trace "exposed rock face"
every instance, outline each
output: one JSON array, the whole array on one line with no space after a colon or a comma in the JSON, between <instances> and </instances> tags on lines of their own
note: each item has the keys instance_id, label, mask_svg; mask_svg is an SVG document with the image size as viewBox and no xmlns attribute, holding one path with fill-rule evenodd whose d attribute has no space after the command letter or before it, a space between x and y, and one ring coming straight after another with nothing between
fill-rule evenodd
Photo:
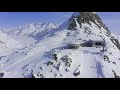
<instances>
[{"instance_id":1,"label":"exposed rock face","mask_svg":"<svg viewBox=\"0 0 120 90\"><path fill-rule=\"evenodd\" d=\"M111 34L107 27L105 25L102 21L100 17L95 13L91 12L75 12L69 20L69 25L68 29L71 30L75 28L76 26L76 24L75 19L76 19L80 26L81 27L82 27L82 23L86 23L90 25L91 25L91 21L92 22L96 25L99 27L97 28L101 28L99 29L103 28L107 30L109 35L110 34Z\"/></svg>"}]
</instances>

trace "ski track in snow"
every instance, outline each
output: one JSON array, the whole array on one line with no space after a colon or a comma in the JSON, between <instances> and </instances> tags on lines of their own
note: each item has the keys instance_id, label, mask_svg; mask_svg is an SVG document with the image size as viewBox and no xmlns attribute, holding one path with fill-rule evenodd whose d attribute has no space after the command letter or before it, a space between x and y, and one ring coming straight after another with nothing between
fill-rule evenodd
<instances>
[{"instance_id":1,"label":"ski track in snow","mask_svg":"<svg viewBox=\"0 0 120 90\"><path fill-rule=\"evenodd\" d=\"M102 72L101 64L100 63L103 58L101 58L101 53L97 53L96 51L96 53L92 53L88 51L83 51L85 52L81 53L81 57L80 61L81 59L81 64L80 69L81 73L80 77L83 78L93 78L91 77L99 78L101 75L102 79L104 76Z\"/></svg>"}]
</instances>

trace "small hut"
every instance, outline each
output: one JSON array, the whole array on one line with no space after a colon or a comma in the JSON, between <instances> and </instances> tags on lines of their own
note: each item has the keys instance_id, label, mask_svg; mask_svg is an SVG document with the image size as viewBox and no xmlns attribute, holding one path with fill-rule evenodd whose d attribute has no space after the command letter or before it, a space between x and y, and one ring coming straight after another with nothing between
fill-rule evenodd
<instances>
[{"instance_id":1,"label":"small hut","mask_svg":"<svg viewBox=\"0 0 120 90\"><path fill-rule=\"evenodd\" d=\"M101 40L102 41L98 40L91 40L87 41L81 44L81 46L86 47L96 47L97 48L105 46L105 42Z\"/></svg>"},{"instance_id":2,"label":"small hut","mask_svg":"<svg viewBox=\"0 0 120 90\"><path fill-rule=\"evenodd\" d=\"M104 52L105 51L105 47L106 45L105 41L99 40L89 40L85 42L80 45L80 46L85 47L90 47L103 48L102 52L103 51Z\"/></svg>"},{"instance_id":3,"label":"small hut","mask_svg":"<svg viewBox=\"0 0 120 90\"><path fill-rule=\"evenodd\" d=\"M103 41L92 41L92 47L97 47L97 48L105 46L105 42Z\"/></svg>"}]
</instances>

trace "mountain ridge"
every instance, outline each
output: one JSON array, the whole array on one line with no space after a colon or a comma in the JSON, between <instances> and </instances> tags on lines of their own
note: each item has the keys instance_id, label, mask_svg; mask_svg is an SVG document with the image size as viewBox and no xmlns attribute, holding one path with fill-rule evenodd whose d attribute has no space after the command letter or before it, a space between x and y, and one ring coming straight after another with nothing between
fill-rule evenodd
<instances>
[{"instance_id":1,"label":"mountain ridge","mask_svg":"<svg viewBox=\"0 0 120 90\"><path fill-rule=\"evenodd\" d=\"M43 23L35 23L27 24L23 26L21 26L16 29L3 30L1 31L7 34L10 34L20 36L31 36L32 37L37 34L43 31L43 30L47 30L54 29L58 27L58 25L54 23L45 22Z\"/></svg>"}]
</instances>

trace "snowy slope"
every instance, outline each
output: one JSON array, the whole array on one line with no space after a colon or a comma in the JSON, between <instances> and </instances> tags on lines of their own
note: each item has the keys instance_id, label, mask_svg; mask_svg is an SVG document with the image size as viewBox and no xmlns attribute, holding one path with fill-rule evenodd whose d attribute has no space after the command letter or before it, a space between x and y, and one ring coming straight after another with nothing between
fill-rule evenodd
<instances>
[{"instance_id":1,"label":"snowy slope","mask_svg":"<svg viewBox=\"0 0 120 90\"><path fill-rule=\"evenodd\" d=\"M13 50L15 50L23 47L23 45L17 41L10 37L7 37L9 36L4 33L0 31L0 54L1 56L5 54L9 53Z\"/></svg>"},{"instance_id":2,"label":"snowy slope","mask_svg":"<svg viewBox=\"0 0 120 90\"><path fill-rule=\"evenodd\" d=\"M0 77L5 78L118 78L120 75L120 43L119 45L120 40L119 36L112 34L102 21L98 15L94 12L75 12L71 17L58 28L50 30L43 28L41 32L37 29L31 26L31 29L22 29L22 32L15 34L11 35L11 34L8 35L9 37L14 39L16 41L17 39L19 43L24 44L24 48L20 49L17 49L16 51L9 54L4 57L1 57L0 64ZM81 48L75 50L73 49L69 49L67 46L68 43L83 43L89 40L104 40L106 43L105 52L100 51L104 48L101 47L99 48L93 47L79 47ZM29 40L33 40L30 43ZM32 37L28 36L32 35ZM23 41L26 40L25 42Z\"/></svg>"}]
</instances>

